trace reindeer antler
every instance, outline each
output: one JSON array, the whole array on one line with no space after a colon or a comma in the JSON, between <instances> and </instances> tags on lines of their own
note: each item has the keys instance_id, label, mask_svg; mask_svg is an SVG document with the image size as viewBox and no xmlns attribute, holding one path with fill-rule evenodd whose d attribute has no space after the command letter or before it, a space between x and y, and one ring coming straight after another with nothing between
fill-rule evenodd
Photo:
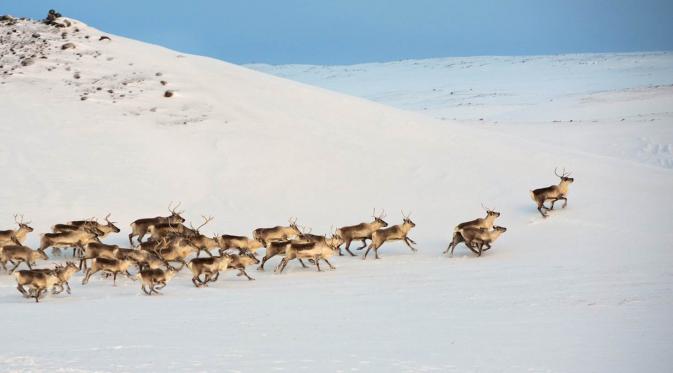
<instances>
[{"instance_id":1,"label":"reindeer antler","mask_svg":"<svg viewBox=\"0 0 673 373\"><path fill-rule=\"evenodd\" d=\"M411 212L407 215L404 214L403 210L401 210L402 216L403 214L404 219L408 219L411 214Z\"/></svg>"},{"instance_id":2,"label":"reindeer antler","mask_svg":"<svg viewBox=\"0 0 673 373\"><path fill-rule=\"evenodd\" d=\"M111 222L109 219L109 218L111 215L111 213L109 213L104 217L106 218L104 218L107 223L114 224L114 222Z\"/></svg>"},{"instance_id":3,"label":"reindeer antler","mask_svg":"<svg viewBox=\"0 0 673 373\"><path fill-rule=\"evenodd\" d=\"M481 203L481 207L487 212L492 211L492 209L491 209L483 204L484 203Z\"/></svg>"},{"instance_id":4,"label":"reindeer antler","mask_svg":"<svg viewBox=\"0 0 673 373\"><path fill-rule=\"evenodd\" d=\"M297 218L296 217L292 217L288 219L289 224L292 225L296 224L297 220Z\"/></svg>"},{"instance_id":5,"label":"reindeer antler","mask_svg":"<svg viewBox=\"0 0 673 373\"><path fill-rule=\"evenodd\" d=\"M206 225L207 224L215 218L211 216L209 217L205 217L207 216L202 215L202 217L204 220L204 222L196 228L195 228L190 224L191 228L200 234L199 229Z\"/></svg>"},{"instance_id":6,"label":"reindeer antler","mask_svg":"<svg viewBox=\"0 0 673 373\"><path fill-rule=\"evenodd\" d=\"M570 176L570 173L566 173L565 168L563 168L562 173L562 175L559 175L557 171L557 167L555 167L555 171L554 172L557 177L561 178L565 177Z\"/></svg>"}]
</instances>

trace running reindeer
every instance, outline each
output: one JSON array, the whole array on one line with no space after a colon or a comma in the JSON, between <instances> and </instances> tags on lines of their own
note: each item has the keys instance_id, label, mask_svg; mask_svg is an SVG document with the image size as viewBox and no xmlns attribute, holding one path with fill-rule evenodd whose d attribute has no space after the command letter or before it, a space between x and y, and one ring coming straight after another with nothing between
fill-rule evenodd
<instances>
[{"instance_id":1,"label":"running reindeer","mask_svg":"<svg viewBox=\"0 0 673 373\"><path fill-rule=\"evenodd\" d=\"M365 253L363 260L365 259L369 251L373 248L376 260L381 258L378 255L378 250L382 245L384 243L388 241L403 240L408 247L414 252L418 250L411 245L411 243L416 244L408 235L409 232L416 224L409 218L410 214L406 215L402 211L403 219L403 224L393 226L388 228L383 228L372 233L372 241Z\"/></svg>"},{"instance_id":2,"label":"running reindeer","mask_svg":"<svg viewBox=\"0 0 673 373\"><path fill-rule=\"evenodd\" d=\"M447 249L442 253L445 254L450 251L451 255L453 255L453 250L459 242L464 242L464 238L460 232L462 229L471 228L486 228L487 230L492 228L496 219L501 215L500 212L495 211L481 204L482 208L486 211L486 217L473 220L466 222L461 223L454 228L452 240Z\"/></svg>"},{"instance_id":3,"label":"running reindeer","mask_svg":"<svg viewBox=\"0 0 673 373\"><path fill-rule=\"evenodd\" d=\"M363 245L356 250L362 250L367 246L366 239L372 240L372 233L389 225L382 219L385 217L385 213L382 209L380 216L376 216L375 208L372 215L374 220L369 223L361 223L356 225L343 227L339 228L335 233L344 240L345 246L345 250L352 256L356 256L349 249L350 245L353 240L361 240ZM339 255L342 256L341 248L339 246Z\"/></svg>"},{"instance_id":4,"label":"running reindeer","mask_svg":"<svg viewBox=\"0 0 673 373\"><path fill-rule=\"evenodd\" d=\"M28 225L32 222L23 222L23 215L14 215L15 222L19 226L18 229L2 230L0 232L0 247L6 245L13 244L22 245L26 238L29 232L33 232L34 229Z\"/></svg>"},{"instance_id":5,"label":"running reindeer","mask_svg":"<svg viewBox=\"0 0 673 373\"><path fill-rule=\"evenodd\" d=\"M159 217L139 219L130 224L132 232L129 235L129 241L132 246L133 244L132 238L136 236L139 243L142 243L142 239L147 232L150 226L164 223L179 224L183 223L185 220L181 215L185 211L176 211L180 204L179 202L174 208L172 206L172 201L168 208L172 215L165 217Z\"/></svg>"},{"instance_id":6,"label":"running reindeer","mask_svg":"<svg viewBox=\"0 0 673 373\"><path fill-rule=\"evenodd\" d=\"M536 202L538 210L545 219L548 215L544 210L549 211L554 209L554 203L559 200L564 200L563 208L567 207L567 197L569 185L574 182L574 178L570 178L570 173L566 173L564 168L561 175L559 175L555 167L555 175L560 178L559 184L537 189L530 191L531 198ZM551 207L547 207L543 204L547 201L551 201Z\"/></svg>"},{"instance_id":7,"label":"running reindeer","mask_svg":"<svg viewBox=\"0 0 673 373\"><path fill-rule=\"evenodd\" d=\"M258 228L253 231L253 238L261 242L265 248L270 242L275 241L283 241L288 239L294 237L298 236L302 234L296 223L297 219L293 218L288 220L290 226L278 226L270 228Z\"/></svg>"}]
</instances>

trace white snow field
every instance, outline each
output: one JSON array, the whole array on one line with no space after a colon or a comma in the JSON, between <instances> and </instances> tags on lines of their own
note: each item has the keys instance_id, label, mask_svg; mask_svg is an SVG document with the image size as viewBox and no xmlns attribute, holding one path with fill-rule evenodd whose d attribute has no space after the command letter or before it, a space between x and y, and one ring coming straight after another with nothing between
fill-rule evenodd
<instances>
[{"instance_id":1,"label":"white snow field","mask_svg":"<svg viewBox=\"0 0 673 373\"><path fill-rule=\"evenodd\" d=\"M454 70L457 92L472 84L476 92L501 90L474 109L420 90L433 84L448 90L452 82L429 69L419 75L391 64L373 65L332 87L414 111L427 103L431 117L279 78L217 60L185 54L117 36L99 42L102 32L78 22L62 30L29 21L0 21L0 171L0 228L14 228L13 213L23 213L35 229L26 242L33 248L54 223L110 213L123 231L104 240L128 246L129 223L139 217L165 215L169 201L181 201L189 221L198 223L202 214L216 217L204 230L209 234L251 234L253 228L283 224L292 216L315 233L368 220L374 207L386 209L389 224L399 224L403 208L418 225L410 233L420 251L414 254L400 242L383 245L380 260L334 257L335 269L320 273L291 262L286 273L273 274L278 258L270 261L265 272L248 269L257 281L248 281L228 272L208 288L195 289L186 270L170 282L161 296L145 297L138 283L122 277L116 287L98 275L83 287L81 272L71 280L72 294L49 295L38 304L19 295L14 277L0 272L0 371L69 372L205 371L376 372L404 371L553 372L670 372L673 366L673 187L671 156L671 58L670 54L536 57L507 74L510 59L490 57L466 59L501 66L499 76L484 68ZM453 257L442 256L455 224L482 216L481 202L503 213L497 223L509 230L480 258L459 245ZM528 190L556 183L555 165L574 171L568 207L541 219ZM322 85L330 75L323 74L311 82ZM51 257L42 267L69 258ZM629 71L629 58L643 61ZM541 122L574 119L573 124ZM580 62L602 60L589 68ZM20 64L34 53L34 63ZM60 49L70 41L75 49ZM584 96L572 93L579 85ZM168 88L176 95L164 98Z\"/></svg>"}]
</instances>

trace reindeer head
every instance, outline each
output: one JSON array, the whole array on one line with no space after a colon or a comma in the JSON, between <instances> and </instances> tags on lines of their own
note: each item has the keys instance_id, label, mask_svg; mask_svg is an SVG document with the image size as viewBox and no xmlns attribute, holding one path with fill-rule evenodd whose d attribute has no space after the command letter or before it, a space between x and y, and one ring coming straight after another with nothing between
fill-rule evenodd
<instances>
[{"instance_id":1,"label":"reindeer head","mask_svg":"<svg viewBox=\"0 0 673 373\"><path fill-rule=\"evenodd\" d=\"M120 230L116 225L115 227L114 222L110 221L109 218L111 214L110 212L107 216L106 214L105 220L107 224L104 226L107 227L111 232L115 233L119 233L120 231Z\"/></svg>"},{"instance_id":2,"label":"reindeer head","mask_svg":"<svg viewBox=\"0 0 673 373\"><path fill-rule=\"evenodd\" d=\"M567 183L569 184L574 182L574 178L568 177L572 174L570 172L566 173L565 168L563 170L561 175L558 174L557 169L556 167L555 169L555 175L560 178L562 183Z\"/></svg>"},{"instance_id":3,"label":"reindeer head","mask_svg":"<svg viewBox=\"0 0 673 373\"><path fill-rule=\"evenodd\" d=\"M252 263L253 264L259 264L260 262L260 260L256 257L254 253L247 250L243 250L239 255L245 257L249 258L249 259Z\"/></svg>"},{"instance_id":4,"label":"reindeer head","mask_svg":"<svg viewBox=\"0 0 673 373\"><path fill-rule=\"evenodd\" d=\"M25 222L23 221L24 217L25 216L16 214L15 216L14 214L15 221L19 227L20 230L24 230L28 232L32 232L35 230L27 224L31 224L30 220L29 222Z\"/></svg>"},{"instance_id":5,"label":"reindeer head","mask_svg":"<svg viewBox=\"0 0 673 373\"><path fill-rule=\"evenodd\" d=\"M507 228L500 226L493 226L493 230L498 232L503 233L507 231Z\"/></svg>"},{"instance_id":6,"label":"reindeer head","mask_svg":"<svg viewBox=\"0 0 673 373\"><path fill-rule=\"evenodd\" d=\"M170 268L165 271L164 272L165 278L167 282L171 280L178 272L179 271L169 266L169 267Z\"/></svg>"},{"instance_id":7,"label":"reindeer head","mask_svg":"<svg viewBox=\"0 0 673 373\"><path fill-rule=\"evenodd\" d=\"M185 219L180 215L185 212L183 211L185 210L179 211L176 209L180 206L181 202L180 202L174 207L172 207L172 202L168 205L168 209L171 214L168 218L169 222L173 224L184 223Z\"/></svg>"},{"instance_id":8,"label":"reindeer head","mask_svg":"<svg viewBox=\"0 0 673 373\"><path fill-rule=\"evenodd\" d=\"M40 255L39 254L39 258L43 260L47 260L48 258L47 254L46 253L43 249L37 249L37 251Z\"/></svg>"},{"instance_id":9,"label":"reindeer head","mask_svg":"<svg viewBox=\"0 0 673 373\"><path fill-rule=\"evenodd\" d=\"M483 205L483 202L481 205L484 210L486 211L487 215L488 216L492 217L496 217L496 218L500 216L500 212L495 211Z\"/></svg>"},{"instance_id":10,"label":"reindeer head","mask_svg":"<svg viewBox=\"0 0 673 373\"><path fill-rule=\"evenodd\" d=\"M385 217L385 212L383 209L378 217L374 208L372 217L374 218L374 222L378 223L383 227L387 227L388 225L389 224L382 219Z\"/></svg>"},{"instance_id":11,"label":"reindeer head","mask_svg":"<svg viewBox=\"0 0 673 373\"><path fill-rule=\"evenodd\" d=\"M410 219L410 213L406 215L405 215L403 211L401 211L403 216L403 223L408 225L413 228L414 227L416 226L414 222Z\"/></svg>"}]
</instances>

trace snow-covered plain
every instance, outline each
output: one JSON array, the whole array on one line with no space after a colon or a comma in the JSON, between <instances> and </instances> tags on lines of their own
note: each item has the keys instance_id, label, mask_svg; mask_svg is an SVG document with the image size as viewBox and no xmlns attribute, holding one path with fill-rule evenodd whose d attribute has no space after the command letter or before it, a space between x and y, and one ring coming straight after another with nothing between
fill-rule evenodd
<instances>
[{"instance_id":1,"label":"snow-covered plain","mask_svg":"<svg viewBox=\"0 0 673 373\"><path fill-rule=\"evenodd\" d=\"M534 57L509 74L503 72L510 59L489 57L462 60L502 65L496 83L490 69L475 67L454 89L496 92L475 109L430 93L433 88L449 89L452 83L440 69L414 74L413 63L367 65L366 71L347 77L336 72L361 67L325 67L342 86L330 86L328 73L312 78L300 71L286 76L373 99L405 110L282 79L212 59L188 55L112 35L112 40L98 40L102 32L77 22L62 40L61 31L23 20L14 26L0 26L0 122L0 168L3 178L0 194L0 228L13 227L12 213L24 213L36 229L27 242L34 247L54 223L111 212L123 231L105 241L125 245L131 220L164 214L169 200L180 200L192 222L204 214L216 216L206 233L248 234L256 227L283 224L292 215L315 232L368 220L372 207L386 208L391 225L401 222L400 208L410 212L417 225L410 234L421 251L414 255L401 243L383 246L379 261L345 257L335 259L336 270L319 273L291 264L287 274L265 272L249 271L257 281L245 281L230 273L209 288L195 289L184 271L155 298L141 294L138 283L122 278L116 287L100 277L81 287L81 273L72 280L73 294L50 296L38 305L18 295L13 277L0 274L0 371L317 371L477 371L592 372L669 371L673 365L673 265L672 238L673 175L665 148L671 142L671 55L663 54L640 55L639 73L627 74L616 68L635 55ZM452 259L442 255L455 223L482 216L480 202L502 211L498 224L509 228L492 249L479 259L460 246ZM554 166L564 166L574 172L568 207L543 221L527 193L530 189L555 183ZM22 61L9 51L9 42L30 42L35 31L46 59L12 69ZM629 132L663 148L663 154L639 156ZM599 58L606 62L587 69L584 62ZM430 116L411 112L427 105ZM64 42L75 42L76 49L59 49ZM557 67L553 59L576 62ZM166 88L175 91L175 97L163 98ZM654 122L639 121L638 113Z\"/></svg>"}]
</instances>

